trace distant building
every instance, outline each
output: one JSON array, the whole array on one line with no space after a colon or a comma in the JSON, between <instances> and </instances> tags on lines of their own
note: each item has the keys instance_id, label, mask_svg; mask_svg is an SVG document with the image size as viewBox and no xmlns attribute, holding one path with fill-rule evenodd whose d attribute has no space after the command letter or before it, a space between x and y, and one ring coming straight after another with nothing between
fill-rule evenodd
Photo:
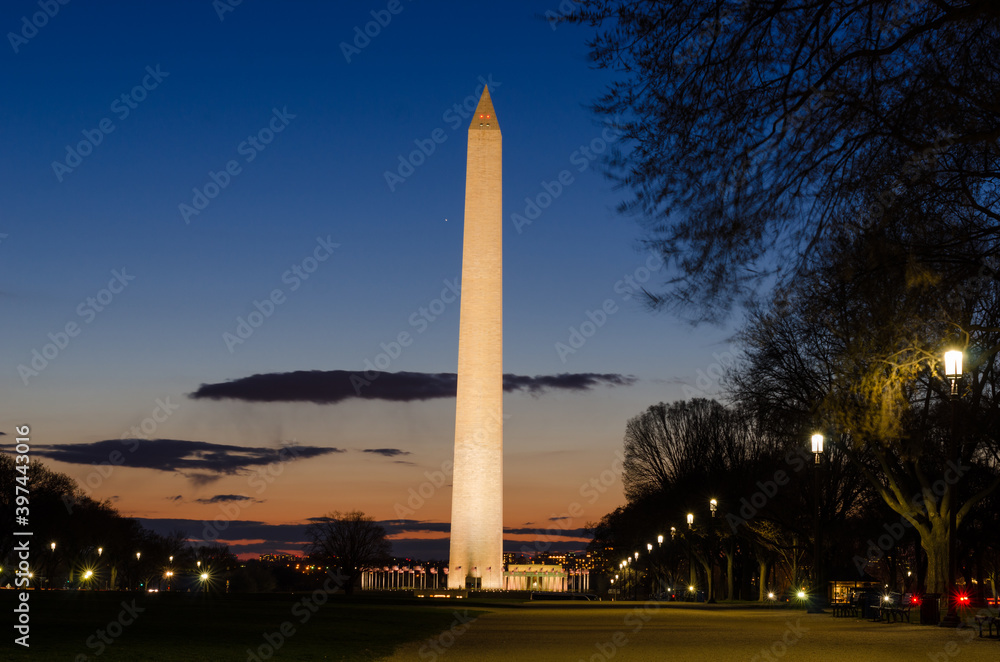
<instances>
[{"instance_id":1,"label":"distant building","mask_svg":"<svg viewBox=\"0 0 1000 662\"><path fill-rule=\"evenodd\" d=\"M538 563L519 565L510 565L504 575L504 589L515 591L563 591L580 592L589 590L589 571L583 570L567 570L561 565Z\"/></svg>"}]
</instances>

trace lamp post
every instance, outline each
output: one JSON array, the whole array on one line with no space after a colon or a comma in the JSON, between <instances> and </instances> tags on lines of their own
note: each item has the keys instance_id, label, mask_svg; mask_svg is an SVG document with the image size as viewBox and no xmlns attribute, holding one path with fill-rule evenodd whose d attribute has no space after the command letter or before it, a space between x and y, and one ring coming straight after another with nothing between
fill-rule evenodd
<instances>
[{"instance_id":1,"label":"lamp post","mask_svg":"<svg viewBox=\"0 0 1000 662\"><path fill-rule=\"evenodd\" d=\"M706 548L708 553L707 584L707 592L706 603L716 604L715 594L714 571L715 563L719 555L719 539L717 535L717 529L714 525L716 521L716 516L718 508L718 499L712 498L709 503L711 519L706 528Z\"/></svg>"},{"instance_id":2,"label":"lamp post","mask_svg":"<svg viewBox=\"0 0 1000 662\"><path fill-rule=\"evenodd\" d=\"M659 580L660 570L658 563L654 568L653 555L653 547L652 543L647 543L647 550L649 554L649 559L648 566L650 570L650 599L656 594L659 587L660 579ZM662 536L658 536L658 543L662 546Z\"/></svg>"},{"instance_id":3,"label":"lamp post","mask_svg":"<svg viewBox=\"0 0 1000 662\"><path fill-rule=\"evenodd\" d=\"M806 613L823 613L823 607L825 603L825 589L823 585L821 568L822 564L821 559L822 552L820 512L820 473L821 461L824 451L824 435L816 433L811 436L811 449L815 459L814 466L814 523L815 527L814 538L813 573L813 587L812 594Z\"/></svg>"},{"instance_id":4,"label":"lamp post","mask_svg":"<svg viewBox=\"0 0 1000 662\"><path fill-rule=\"evenodd\" d=\"M51 579L54 574L55 566L55 555L56 543L52 541L50 545L51 552L49 574L47 581L49 585L49 589L52 590Z\"/></svg>"},{"instance_id":5,"label":"lamp post","mask_svg":"<svg viewBox=\"0 0 1000 662\"><path fill-rule=\"evenodd\" d=\"M957 574L956 543L957 523L957 488L951 481L946 481L946 490L945 497L948 503L948 574L947 613L940 625L946 627L956 627L961 623L956 610L957 590L956 582ZM948 458L956 466L960 466L957 440L959 395L958 380L963 376L963 351L954 349L944 352L945 376L950 382L951 424Z\"/></svg>"},{"instance_id":6,"label":"lamp post","mask_svg":"<svg viewBox=\"0 0 1000 662\"><path fill-rule=\"evenodd\" d=\"M103 551L103 547L98 547L97 550L98 556L98 560L96 565L94 566L99 569L100 558L101 558ZM109 582L107 580L106 582L106 588L110 587L109 586Z\"/></svg>"},{"instance_id":7,"label":"lamp post","mask_svg":"<svg viewBox=\"0 0 1000 662\"><path fill-rule=\"evenodd\" d=\"M636 601L638 598L638 589L639 583L638 564L639 552L634 552L634 558L633 569L635 581L634 580L633 596Z\"/></svg>"}]
</instances>

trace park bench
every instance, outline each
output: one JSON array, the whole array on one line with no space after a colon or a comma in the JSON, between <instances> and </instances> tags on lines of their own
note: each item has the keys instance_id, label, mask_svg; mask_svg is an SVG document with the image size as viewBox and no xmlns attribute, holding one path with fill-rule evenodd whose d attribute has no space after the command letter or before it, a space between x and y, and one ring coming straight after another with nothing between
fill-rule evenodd
<instances>
[{"instance_id":1,"label":"park bench","mask_svg":"<svg viewBox=\"0 0 1000 662\"><path fill-rule=\"evenodd\" d=\"M860 609L859 616L875 622L883 620L884 615L882 607L883 605L883 595L877 591L868 591L863 594Z\"/></svg>"},{"instance_id":2,"label":"park bench","mask_svg":"<svg viewBox=\"0 0 1000 662\"><path fill-rule=\"evenodd\" d=\"M889 600L885 601L882 608L887 614L887 618L891 618L893 622L905 620L910 623L910 613L913 607L920 604L912 594L908 593L904 595L897 593L889 593Z\"/></svg>"},{"instance_id":3,"label":"park bench","mask_svg":"<svg viewBox=\"0 0 1000 662\"><path fill-rule=\"evenodd\" d=\"M836 602L831 605L834 617L839 617L858 616L859 611L863 594L858 592L854 592L847 601Z\"/></svg>"},{"instance_id":4,"label":"park bench","mask_svg":"<svg viewBox=\"0 0 1000 662\"><path fill-rule=\"evenodd\" d=\"M983 638L983 629L985 625L988 629L988 637L991 638L994 636L994 628L996 629L997 635L1000 638L1000 616L986 615L976 615L975 619L979 632L979 637Z\"/></svg>"},{"instance_id":5,"label":"park bench","mask_svg":"<svg viewBox=\"0 0 1000 662\"><path fill-rule=\"evenodd\" d=\"M903 595L899 593L893 592L885 595L874 594L873 599L878 602L869 605L871 620L889 623L905 620L910 623L910 612L916 603L911 594Z\"/></svg>"}]
</instances>

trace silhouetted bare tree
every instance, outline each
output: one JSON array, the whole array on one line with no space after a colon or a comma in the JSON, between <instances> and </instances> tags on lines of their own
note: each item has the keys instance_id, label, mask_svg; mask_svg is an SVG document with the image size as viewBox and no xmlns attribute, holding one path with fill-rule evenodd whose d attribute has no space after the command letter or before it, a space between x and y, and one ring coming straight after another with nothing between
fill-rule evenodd
<instances>
[{"instance_id":1,"label":"silhouetted bare tree","mask_svg":"<svg viewBox=\"0 0 1000 662\"><path fill-rule=\"evenodd\" d=\"M651 305L683 310L699 319L716 319L760 284L786 283L808 266L815 247L835 228L900 223L922 230L905 235L909 257L944 270L1000 252L1000 190L994 185L1000 162L1000 4L992 0L921 1L911 0L846 0L834 3L727 0L582 0L568 20L598 26L591 45L593 61L616 74L616 80L594 108L624 133L608 160L608 173L633 195L622 208L641 215L648 224L647 244L667 257L673 271L661 290L648 293ZM980 241L979 255L954 250L971 237Z\"/></svg>"},{"instance_id":2,"label":"silhouetted bare tree","mask_svg":"<svg viewBox=\"0 0 1000 662\"><path fill-rule=\"evenodd\" d=\"M306 534L310 542L305 548L308 553L332 565L339 566L348 579L344 588L345 592L352 593L364 567L383 562L390 554L391 546L387 538L386 530L375 522L373 518L359 511L343 513L336 511L321 518L317 518L306 528Z\"/></svg>"}]
</instances>

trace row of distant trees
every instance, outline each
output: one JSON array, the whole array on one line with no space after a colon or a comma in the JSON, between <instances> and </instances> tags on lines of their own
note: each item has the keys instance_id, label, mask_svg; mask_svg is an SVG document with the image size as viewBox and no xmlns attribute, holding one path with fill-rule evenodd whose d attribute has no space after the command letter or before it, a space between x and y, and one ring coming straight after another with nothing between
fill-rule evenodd
<instances>
[{"instance_id":1,"label":"row of distant trees","mask_svg":"<svg viewBox=\"0 0 1000 662\"><path fill-rule=\"evenodd\" d=\"M33 575L32 585L44 588L84 587L122 589L157 588L184 582L200 568L210 569L222 578L240 567L238 561L224 544L192 546L180 530L164 536L144 528L137 520L122 516L110 501L98 501L92 498L68 475L53 471L41 462L33 461L28 466L26 474L30 495L28 524L15 526L14 487L17 477L25 475L17 471L13 455L0 452L0 557L3 569L0 583L14 585L19 558L13 547L24 540L13 535L16 530L30 530L30 568ZM171 576L164 574L171 569L175 574Z\"/></svg>"},{"instance_id":2,"label":"row of distant trees","mask_svg":"<svg viewBox=\"0 0 1000 662\"><path fill-rule=\"evenodd\" d=\"M362 512L331 513L306 527L308 563L321 568L312 575L280 563L240 562L225 543L193 544L181 530L162 535L142 527L137 520L122 516L110 501L98 501L89 496L72 478L35 461L29 464L26 472L30 495L28 526L15 525L14 487L19 473L13 455L0 452L0 586L16 585L19 557L13 548L23 540L12 535L17 530L29 530L31 586L42 588L81 588L131 590L159 589L248 591L299 590L324 583L327 569L339 569L344 577L338 586L350 593L360 578L360 569L389 559L390 549L385 530Z\"/></svg>"},{"instance_id":3,"label":"row of distant trees","mask_svg":"<svg viewBox=\"0 0 1000 662\"><path fill-rule=\"evenodd\" d=\"M647 291L647 304L705 322L742 317L735 344L740 355L719 385L724 405L699 400L654 407L629 423L625 440L627 505L595 526L598 542L633 547L669 522L683 522L682 510L703 508L710 490L731 513L779 470L789 471L786 454L803 447L814 430L828 438L818 499L826 559L813 559L813 467L791 473L790 482L726 539L747 567L780 563L791 584L811 565L854 569L856 556L878 558L883 566L904 563L930 592L943 592L947 585L949 512L957 513L957 567L968 583L996 575L1000 480L1000 191L995 184L1000 161L1000 5L989 0L961 0L950 3L868 0L790 5L782 1L670 0L655 2L580 0L565 20L596 27L590 54L615 80L593 108L624 135L605 162L606 172L629 194L621 209L638 217L645 228L644 245L665 257L667 278ZM941 368L943 351L962 348L966 362L954 404ZM654 442L640 442L636 432L657 423Z\"/></svg>"}]
</instances>

